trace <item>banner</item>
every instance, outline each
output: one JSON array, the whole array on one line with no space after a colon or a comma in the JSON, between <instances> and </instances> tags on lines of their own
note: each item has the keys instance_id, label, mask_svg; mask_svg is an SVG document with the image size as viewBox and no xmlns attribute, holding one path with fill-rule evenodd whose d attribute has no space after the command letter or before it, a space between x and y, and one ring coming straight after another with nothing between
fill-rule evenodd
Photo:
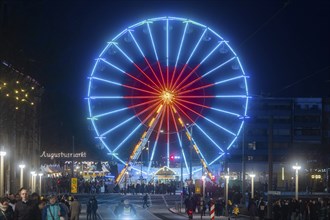
<instances>
[{"instance_id":1,"label":"banner","mask_svg":"<svg viewBox=\"0 0 330 220\"><path fill-rule=\"evenodd\" d=\"M78 193L78 182L77 178L71 178L71 193Z\"/></svg>"}]
</instances>

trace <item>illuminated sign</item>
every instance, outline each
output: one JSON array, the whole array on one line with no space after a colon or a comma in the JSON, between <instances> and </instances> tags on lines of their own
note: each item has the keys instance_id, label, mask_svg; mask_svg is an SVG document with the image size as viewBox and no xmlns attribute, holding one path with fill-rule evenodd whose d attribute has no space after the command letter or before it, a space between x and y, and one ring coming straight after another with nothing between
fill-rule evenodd
<instances>
[{"instance_id":1,"label":"illuminated sign","mask_svg":"<svg viewBox=\"0 0 330 220\"><path fill-rule=\"evenodd\" d=\"M77 178L71 178L71 193L77 193L78 191L78 183Z\"/></svg>"},{"instance_id":2,"label":"illuminated sign","mask_svg":"<svg viewBox=\"0 0 330 220\"><path fill-rule=\"evenodd\" d=\"M43 153L39 156L42 158L53 158L51 159L56 158L85 158L87 157L87 153L86 152L74 153L59 152L55 153L49 153L45 151L43 151Z\"/></svg>"}]
</instances>

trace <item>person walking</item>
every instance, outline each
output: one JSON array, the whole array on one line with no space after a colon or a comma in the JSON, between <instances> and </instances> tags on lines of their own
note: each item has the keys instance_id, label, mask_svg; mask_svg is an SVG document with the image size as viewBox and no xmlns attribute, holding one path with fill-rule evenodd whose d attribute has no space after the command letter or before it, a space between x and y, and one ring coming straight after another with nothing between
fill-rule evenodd
<instances>
[{"instance_id":1,"label":"person walking","mask_svg":"<svg viewBox=\"0 0 330 220\"><path fill-rule=\"evenodd\" d=\"M91 200L90 198L91 212L91 219L93 220L97 220L97 214L96 214L98 207L98 203L95 197L96 196L92 196Z\"/></svg>"},{"instance_id":2,"label":"person walking","mask_svg":"<svg viewBox=\"0 0 330 220\"><path fill-rule=\"evenodd\" d=\"M28 192L28 190L24 188L19 189L19 193L21 200L16 203L15 207L14 216L14 220L33 220L38 219L39 212L38 208L38 204L34 201L29 199Z\"/></svg>"},{"instance_id":3,"label":"person walking","mask_svg":"<svg viewBox=\"0 0 330 220\"><path fill-rule=\"evenodd\" d=\"M70 210L71 213L70 220L79 220L79 218L81 211L81 205L77 198L75 197L74 197L70 199L74 201L71 201Z\"/></svg>"},{"instance_id":4,"label":"person walking","mask_svg":"<svg viewBox=\"0 0 330 220\"><path fill-rule=\"evenodd\" d=\"M42 220L64 220L67 213L65 208L64 205L59 203L56 195L51 195L49 198L49 203L43 208L42 213Z\"/></svg>"},{"instance_id":5,"label":"person walking","mask_svg":"<svg viewBox=\"0 0 330 220\"><path fill-rule=\"evenodd\" d=\"M87 217L87 220L91 220L92 218L92 200L90 199L87 203L86 213Z\"/></svg>"},{"instance_id":6,"label":"person walking","mask_svg":"<svg viewBox=\"0 0 330 220\"><path fill-rule=\"evenodd\" d=\"M143 198L143 208L144 208L146 207L144 206L149 207L148 202L148 194L146 193Z\"/></svg>"},{"instance_id":7,"label":"person walking","mask_svg":"<svg viewBox=\"0 0 330 220\"><path fill-rule=\"evenodd\" d=\"M248 211L250 218L250 220L255 220L257 218L258 214L258 209L256 204L254 200L255 199L250 199L250 201L248 207Z\"/></svg>"}]
</instances>

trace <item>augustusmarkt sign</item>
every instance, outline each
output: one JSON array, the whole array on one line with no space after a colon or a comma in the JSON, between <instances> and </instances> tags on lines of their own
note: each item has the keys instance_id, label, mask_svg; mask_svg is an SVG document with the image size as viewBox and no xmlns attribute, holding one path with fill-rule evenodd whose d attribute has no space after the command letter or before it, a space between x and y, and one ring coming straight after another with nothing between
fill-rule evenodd
<instances>
[{"instance_id":1,"label":"augustusmarkt sign","mask_svg":"<svg viewBox=\"0 0 330 220\"><path fill-rule=\"evenodd\" d=\"M74 153L59 152L53 153L49 153L45 151L44 150L40 156L40 158L52 158L50 159L57 158L85 158L87 157L87 153L86 152Z\"/></svg>"}]
</instances>

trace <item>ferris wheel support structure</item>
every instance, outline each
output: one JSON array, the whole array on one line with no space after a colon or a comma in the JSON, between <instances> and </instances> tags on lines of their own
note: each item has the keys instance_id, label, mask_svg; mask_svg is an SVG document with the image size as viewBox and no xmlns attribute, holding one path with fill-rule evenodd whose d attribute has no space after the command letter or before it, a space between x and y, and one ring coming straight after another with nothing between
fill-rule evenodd
<instances>
[{"instance_id":1,"label":"ferris wheel support structure","mask_svg":"<svg viewBox=\"0 0 330 220\"><path fill-rule=\"evenodd\" d=\"M159 120L163 112L162 109L163 109L163 105L161 104L156 112L156 116L154 118L153 117L149 123L149 127L142 135L140 140L136 145L125 166L120 173L116 179L116 183L120 185L124 179L124 176L132 162L135 162L140 156L143 150L149 139L151 134Z\"/></svg>"}]
</instances>

